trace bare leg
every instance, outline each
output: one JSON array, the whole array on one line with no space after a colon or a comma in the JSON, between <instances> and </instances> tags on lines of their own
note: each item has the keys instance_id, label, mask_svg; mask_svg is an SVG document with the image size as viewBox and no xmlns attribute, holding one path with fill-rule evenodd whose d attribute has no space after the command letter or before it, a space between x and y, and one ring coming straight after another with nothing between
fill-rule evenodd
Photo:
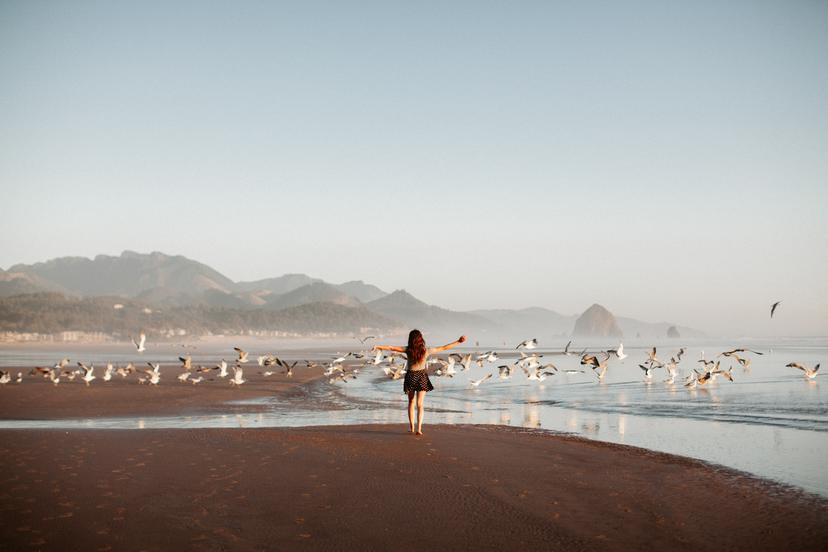
<instances>
[{"instance_id":1,"label":"bare leg","mask_svg":"<svg viewBox=\"0 0 828 552\"><path fill-rule=\"evenodd\" d=\"M414 417L415 401L416 392L412 390L408 390L408 417L410 429L410 433L414 433L415 429L414 421Z\"/></svg>"},{"instance_id":2,"label":"bare leg","mask_svg":"<svg viewBox=\"0 0 828 552\"><path fill-rule=\"evenodd\" d=\"M417 391L417 435L422 435L422 425L424 413L424 402L426 391Z\"/></svg>"}]
</instances>

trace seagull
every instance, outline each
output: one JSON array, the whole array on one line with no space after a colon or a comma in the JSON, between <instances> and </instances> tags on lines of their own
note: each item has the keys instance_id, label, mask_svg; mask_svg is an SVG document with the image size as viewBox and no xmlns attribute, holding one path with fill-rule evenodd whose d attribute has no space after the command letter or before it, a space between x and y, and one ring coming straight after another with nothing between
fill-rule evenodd
<instances>
[{"instance_id":1,"label":"seagull","mask_svg":"<svg viewBox=\"0 0 828 552\"><path fill-rule=\"evenodd\" d=\"M575 374L579 373L583 374L584 372L583 370L571 369L565 369L564 368L563 373L568 374Z\"/></svg>"},{"instance_id":2,"label":"seagull","mask_svg":"<svg viewBox=\"0 0 828 552\"><path fill-rule=\"evenodd\" d=\"M145 344L146 340L146 336L143 332L139 334L139 339L137 342L134 338L130 337L134 345L139 353L146 351Z\"/></svg>"},{"instance_id":3,"label":"seagull","mask_svg":"<svg viewBox=\"0 0 828 552\"><path fill-rule=\"evenodd\" d=\"M462 357L462 361L460 361L460 365L462 366L462 371L469 371L472 360L472 355L473 354L469 353Z\"/></svg>"},{"instance_id":4,"label":"seagull","mask_svg":"<svg viewBox=\"0 0 828 552\"><path fill-rule=\"evenodd\" d=\"M53 369L44 367L35 367L29 371L29 375L41 374L43 378L48 378L51 373Z\"/></svg>"},{"instance_id":5,"label":"seagull","mask_svg":"<svg viewBox=\"0 0 828 552\"><path fill-rule=\"evenodd\" d=\"M192 362L191 357L189 354L185 357L179 357L179 359L182 363L182 368L187 371L191 370L192 368Z\"/></svg>"},{"instance_id":6,"label":"seagull","mask_svg":"<svg viewBox=\"0 0 828 552\"><path fill-rule=\"evenodd\" d=\"M298 361L295 361L291 364L288 363L284 361L280 361L280 363L285 369L286 370L284 374L288 377L292 377L293 375L293 369L298 363Z\"/></svg>"},{"instance_id":7,"label":"seagull","mask_svg":"<svg viewBox=\"0 0 828 552\"><path fill-rule=\"evenodd\" d=\"M114 369L112 363L108 363L106 367L105 372L102 379L107 382L111 380Z\"/></svg>"},{"instance_id":8,"label":"seagull","mask_svg":"<svg viewBox=\"0 0 828 552\"><path fill-rule=\"evenodd\" d=\"M490 373L478 380L470 380L469 384L475 387L479 387L480 384L485 381L491 378L492 374Z\"/></svg>"},{"instance_id":9,"label":"seagull","mask_svg":"<svg viewBox=\"0 0 828 552\"><path fill-rule=\"evenodd\" d=\"M378 365L382 363L384 359L384 357L382 351L377 351L374 357L370 362L374 365Z\"/></svg>"},{"instance_id":10,"label":"seagull","mask_svg":"<svg viewBox=\"0 0 828 552\"><path fill-rule=\"evenodd\" d=\"M248 362L248 352L245 351L240 348L234 346L234 350L238 353L238 357L237 362L240 363L244 363Z\"/></svg>"},{"instance_id":11,"label":"seagull","mask_svg":"<svg viewBox=\"0 0 828 552\"><path fill-rule=\"evenodd\" d=\"M572 354L569 350L570 344L571 346L572 341L570 340L567 344L564 349L563 354L568 356Z\"/></svg>"},{"instance_id":12,"label":"seagull","mask_svg":"<svg viewBox=\"0 0 828 552\"><path fill-rule=\"evenodd\" d=\"M648 352L648 357L649 355L648 361L651 365L657 363L661 364L660 363L658 359L657 360L656 351L657 351L656 347L653 347L651 351Z\"/></svg>"},{"instance_id":13,"label":"seagull","mask_svg":"<svg viewBox=\"0 0 828 552\"><path fill-rule=\"evenodd\" d=\"M134 364L130 363L125 367L118 367L115 371L115 373L123 378L125 378L130 374L135 371Z\"/></svg>"},{"instance_id":14,"label":"seagull","mask_svg":"<svg viewBox=\"0 0 828 552\"><path fill-rule=\"evenodd\" d=\"M242 379L243 375L243 369L239 364L234 367L234 375L230 382L231 385L239 386L243 384L246 380Z\"/></svg>"},{"instance_id":15,"label":"seagull","mask_svg":"<svg viewBox=\"0 0 828 552\"><path fill-rule=\"evenodd\" d=\"M531 371L524 369L524 370L529 380L541 382L545 380L548 375L553 375L556 373L543 370L542 367L538 367Z\"/></svg>"},{"instance_id":16,"label":"seagull","mask_svg":"<svg viewBox=\"0 0 828 552\"><path fill-rule=\"evenodd\" d=\"M154 364L150 362L146 363L153 369L151 370L144 370L144 373L149 376L148 380L144 378L144 381L148 381L151 385L158 385L160 378L160 364Z\"/></svg>"},{"instance_id":17,"label":"seagull","mask_svg":"<svg viewBox=\"0 0 828 552\"><path fill-rule=\"evenodd\" d=\"M11 376L10 372L6 371L0 371L0 384L4 385L10 382L11 380Z\"/></svg>"},{"instance_id":18,"label":"seagull","mask_svg":"<svg viewBox=\"0 0 828 552\"><path fill-rule=\"evenodd\" d=\"M349 351L347 354L341 355L337 357L333 357L332 363L337 364L344 362L351 354Z\"/></svg>"},{"instance_id":19,"label":"seagull","mask_svg":"<svg viewBox=\"0 0 828 552\"><path fill-rule=\"evenodd\" d=\"M603 381L607 371L608 367L609 355L607 355L607 358L596 366L592 366L593 370L599 381Z\"/></svg>"},{"instance_id":20,"label":"seagull","mask_svg":"<svg viewBox=\"0 0 828 552\"><path fill-rule=\"evenodd\" d=\"M228 372L227 370L228 366L226 360L222 359L221 363L214 368L220 370L219 377L224 378L228 376Z\"/></svg>"},{"instance_id":21,"label":"seagull","mask_svg":"<svg viewBox=\"0 0 828 552\"><path fill-rule=\"evenodd\" d=\"M774 313L781 301L776 301L778 302L773 303L771 307L770 314L770 318L773 318Z\"/></svg>"},{"instance_id":22,"label":"seagull","mask_svg":"<svg viewBox=\"0 0 828 552\"><path fill-rule=\"evenodd\" d=\"M363 338L355 337L361 344L365 344L365 342L371 339L376 339L376 336L370 335Z\"/></svg>"},{"instance_id":23,"label":"seagull","mask_svg":"<svg viewBox=\"0 0 828 552\"><path fill-rule=\"evenodd\" d=\"M665 369L667 370L668 376L663 383L672 384L676 381L675 380L677 373L677 363L675 359L671 358L670 362L664 365Z\"/></svg>"},{"instance_id":24,"label":"seagull","mask_svg":"<svg viewBox=\"0 0 828 552\"><path fill-rule=\"evenodd\" d=\"M500 365L502 366L498 366L499 374L499 378L502 379L508 379L511 377L512 373L512 367L507 365Z\"/></svg>"},{"instance_id":25,"label":"seagull","mask_svg":"<svg viewBox=\"0 0 828 552\"><path fill-rule=\"evenodd\" d=\"M200 376L196 378L191 378L189 381L194 385L198 384L199 383L203 380L203 376Z\"/></svg>"},{"instance_id":26,"label":"seagull","mask_svg":"<svg viewBox=\"0 0 828 552\"><path fill-rule=\"evenodd\" d=\"M478 365L481 366L483 361L496 362L499 358L496 352L488 351L477 356L476 360L478 361Z\"/></svg>"},{"instance_id":27,"label":"seagull","mask_svg":"<svg viewBox=\"0 0 828 552\"><path fill-rule=\"evenodd\" d=\"M658 366L646 366L643 364L639 364L639 366L644 372L644 378L645 382L650 383L652 380L652 371Z\"/></svg>"},{"instance_id":28,"label":"seagull","mask_svg":"<svg viewBox=\"0 0 828 552\"><path fill-rule=\"evenodd\" d=\"M818 364L812 369L807 368L796 362L792 362L788 364L787 363L786 367L796 368L802 370L806 378L811 380L815 378L820 368L820 364Z\"/></svg>"},{"instance_id":29,"label":"seagull","mask_svg":"<svg viewBox=\"0 0 828 552\"><path fill-rule=\"evenodd\" d=\"M763 355L764 353L758 351L747 349L741 348L737 348L739 349L734 349L730 351L726 351L719 354L718 356L730 356L734 354L735 353L746 352L753 353L759 355Z\"/></svg>"},{"instance_id":30,"label":"seagull","mask_svg":"<svg viewBox=\"0 0 828 552\"><path fill-rule=\"evenodd\" d=\"M622 343L620 344L619 344L618 348L614 350L608 350L607 353L611 354L615 354L619 360L622 360L628 357L627 356L623 351L623 343Z\"/></svg>"},{"instance_id":31,"label":"seagull","mask_svg":"<svg viewBox=\"0 0 828 552\"><path fill-rule=\"evenodd\" d=\"M585 355L581 358L580 363L582 365L592 365L593 368L598 367L600 363L595 355Z\"/></svg>"},{"instance_id":32,"label":"seagull","mask_svg":"<svg viewBox=\"0 0 828 552\"><path fill-rule=\"evenodd\" d=\"M456 360L455 354L448 357L448 361L441 361L441 369L439 370L440 374L451 378L457 373L455 368Z\"/></svg>"},{"instance_id":33,"label":"seagull","mask_svg":"<svg viewBox=\"0 0 828 552\"><path fill-rule=\"evenodd\" d=\"M88 387L92 381L97 378L93 375L94 369L94 365L87 366L80 362L77 362L78 366L82 369L84 373L81 379L85 382Z\"/></svg>"},{"instance_id":34,"label":"seagull","mask_svg":"<svg viewBox=\"0 0 828 552\"><path fill-rule=\"evenodd\" d=\"M191 372L186 371L184 372L178 376L178 380L185 383L191 374Z\"/></svg>"},{"instance_id":35,"label":"seagull","mask_svg":"<svg viewBox=\"0 0 828 552\"><path fill-rule=\"evenodd\" d=\"M729 355L736 359L738 363L742 366L743 372L749 372L750 370L751 359L747 358L740 358L737 354L733 353L734 354Z\"/></svg>"},{"instance_id":36,"label":"seagull","mask_svg":"<svg viewBox=\"0 0 828 552\"><path fill-rule=\"evenodd\" d=\"M525 348L526 349L531 350L536 348L537 346L537 340L538 339L534 338L530 340L525 340L518 344L516 348L517 349Z\"/></svg>"},{"instance_id":37,"label":"seagull","mask_svg":"<svg viewBox=\"0 0 828 552\"><path fill-rule=\"evenodd\" d=\"M732 367L731 365L727 371L719 370L714 371L713 375L721 375L727 379L732 382L734 381L732 374Z\"/></svg>"},{"instance_id":38,"label":"seagull","mask_svg":"<svg viewBox=\"0 0 828 552\"><path fill-rule=\"evenodd\" d=\"M684 347L680 348L676 356L676 363L680 362L683 355L685 354L686 350Z\"/></svg>"},{"instance_id":39,"label":"seagull","mask_svg":"<svg viewBox=\"0 0 828 552\"><path fill-rule=\"evenodd\" d=\"M59 370L55 369L49 372L49 378L55 386L60 382L60 374Z\"/></svg>"}]
</instances>

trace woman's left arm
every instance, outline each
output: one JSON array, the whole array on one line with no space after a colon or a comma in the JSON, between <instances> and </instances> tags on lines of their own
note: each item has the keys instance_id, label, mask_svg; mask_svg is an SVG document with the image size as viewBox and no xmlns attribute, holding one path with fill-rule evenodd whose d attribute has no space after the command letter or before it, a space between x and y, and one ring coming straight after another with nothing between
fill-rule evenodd
<instances>
[{"instance_id":1,"label":"woman's left arm","mask_svg":"<svg viewBox=\"0 0 828 552\"><path fill-rule=\"evenodd\" d=\"M435 353L443 352L452 348L460 344L465 342L467 338L463 335L455 341L442 346L431 349L430 352Z\"/></svg>"}]
</instances>

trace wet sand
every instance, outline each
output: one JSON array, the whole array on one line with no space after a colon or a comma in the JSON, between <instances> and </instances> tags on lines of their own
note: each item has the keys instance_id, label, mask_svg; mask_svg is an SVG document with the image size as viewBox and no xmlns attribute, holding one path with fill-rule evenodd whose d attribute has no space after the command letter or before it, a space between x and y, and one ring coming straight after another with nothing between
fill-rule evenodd
<instances>
[{"instance_id":1,"label":"wet sand","mask_svg":"<svg viewBox=\"0 0 828 552\"><path fill-rule=\"evenodd\" d=\"M488 426L428 426L425 437L407 435L402 424L368 426L271 429L0 431L0 453L4 465L0 479L0 549L87 550L439 549L652 550L823 550L828 542L828 505L817 498L688 459L543 432Z\"/></svg>"},{"instance_id":2,"label":"wet sand","mask_svg":"<svg viewBox=\"0 0 828 552\"><path fill-rule=\"evenodd\" d=\"M253 365L245 368L244 375L246 382L241 386L231 386L228 378L219 378L217 370L203 374L205 380L196 385L176 380L183 371L178 367L165 367L161 369L162 379L158 386L139 384L135 373L124 379L116 375L110 382L102 382L100 377L87 386L77 376L73 382L63 378L57 386L38 375L29 375L30 368L8 368L12 374L24 373L24 380L21 384L11 383L0 388L0 419L20 419L33 420L125 416L142 416L187 415L216 412L226 413L241 412L254 412L264 406L248 405L228 405L227 402L274 396L282 393L301 390L304 383L323 377L320 370L296 366L293 377L284 376L282 368L276 368L276 374L265 376L260 374L263 368Z\"/></svg>"}]
</instances>

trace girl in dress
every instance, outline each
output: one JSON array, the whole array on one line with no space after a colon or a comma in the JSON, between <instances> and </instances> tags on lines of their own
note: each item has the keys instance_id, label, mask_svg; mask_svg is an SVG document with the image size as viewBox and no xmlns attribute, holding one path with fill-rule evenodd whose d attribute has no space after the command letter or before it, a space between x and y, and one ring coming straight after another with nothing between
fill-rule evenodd
<instances>
[{"instance_id":1,"label":"girl in dress","mask_svg":"<svg viewBox=\"0 0 828 552\"><path fill-rule=\"evenodd\" d=\"M435 348L427 348L422 333L415 329L410 332L407 347L378 345L373 348L374 351L391 351L405 354L407 358L407 371L404 379L403 390L408 396L408 415L410 432L422 436L422 426L424 411L424 399L427 392L433 389L426 370L428 355L446 351L466 341L466 336L462 336L454 342ZM415 420L414 413L416 403L417 413L416 419L417 423L415 432Z\"/></svg>"}]
</instances>

